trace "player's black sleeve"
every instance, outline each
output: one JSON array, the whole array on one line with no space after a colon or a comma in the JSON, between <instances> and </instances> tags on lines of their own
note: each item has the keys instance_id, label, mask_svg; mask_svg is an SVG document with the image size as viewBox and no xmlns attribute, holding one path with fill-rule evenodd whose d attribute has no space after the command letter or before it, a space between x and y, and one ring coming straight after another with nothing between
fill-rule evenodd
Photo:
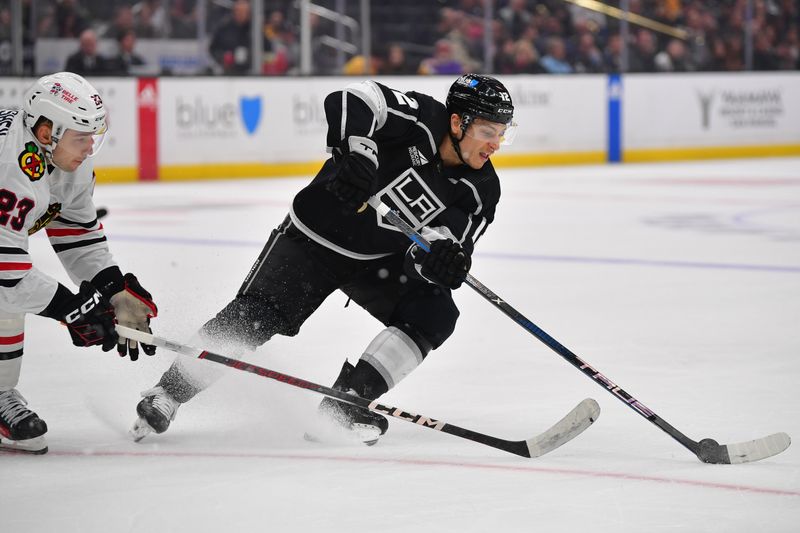
<instances>
[{"instance_id":1,"label":"player's black sleeve","mask_svg":"<svg viewBox=\"0 0 800 533\"><path fill-rule=\"evenodd\" d=\"M385 142L398 142L418 133L418 127L428 122L424 117L438 115L429 109L434 105L442 106L434 101L431 97L413 92L405 93L392 89L374 81L368 80L348 85L343 90L333 92L326 97L324 104L328 129L326 140L329 150L335 153L337 148L342 151L348 151L350 137L373 139L378 144ZM431 141L434 146L438 146L438 141L431 133Z\"/></svg>"}]
</instances>

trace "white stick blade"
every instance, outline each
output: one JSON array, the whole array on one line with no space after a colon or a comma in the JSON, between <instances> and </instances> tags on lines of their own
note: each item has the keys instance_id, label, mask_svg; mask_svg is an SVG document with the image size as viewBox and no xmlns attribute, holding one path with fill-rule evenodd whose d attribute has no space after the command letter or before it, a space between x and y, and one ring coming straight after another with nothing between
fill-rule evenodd
<instances>
[{"instance_id":1,"label":"white stick blade","mask_svg":"<svg viewBox=\"0 0 800 533\"><path fill-rule=\"evenodd\" d=\"M792 442L788 434L781 432L758 439L746 442L726 445L731 464L737 464L756 461L776 455L787 449Z\"/></svg>"},{"instance_id":2,"label":"white stick blade","mask_svg":"<svg viewBox=\"0 0 800 533\"><path fill-rule=\"evenodd\" d=\"M143 332L139 331L135 329L120 325L116 325L115 328L118 335L124 338L147 344L154 344L154 339L153 335Z\"/></svg>"},{"instance_id":3,"label":"white stick blade","mask_svg":"<svg viewBox=\"0 0 800 533\"><path fill-rule=\"evenodd\" d=\"M588 398L581 402L561 420L543 433L526 441L531 458L539 457L554 450L579 435L598 419L600 412L600 407L594 399Z\"/></svg>"}]
</instances>

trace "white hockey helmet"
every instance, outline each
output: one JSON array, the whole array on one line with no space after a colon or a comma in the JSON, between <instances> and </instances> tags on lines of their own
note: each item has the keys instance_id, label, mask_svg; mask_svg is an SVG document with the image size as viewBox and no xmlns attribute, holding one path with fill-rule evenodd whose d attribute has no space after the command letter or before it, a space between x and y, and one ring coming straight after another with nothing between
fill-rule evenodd
<instances>
[{"instance_id":1,"label":"white hockey helmet","mask_svg":"<svg viewBox=\"0 0 800 533\"><path fill-rule=\"evenodd\" d=\"M84 133L92 133L95 137L93 153L97 153L107 129L107 112L98 91L84 78L76 74L68 72L60 72L39 78L25 93L23 105L26 126L32 129L40 118L44 117L53 123L51 135L55 146L62 138L66 130L70 129Z\"/></svg>"}]
</instances>

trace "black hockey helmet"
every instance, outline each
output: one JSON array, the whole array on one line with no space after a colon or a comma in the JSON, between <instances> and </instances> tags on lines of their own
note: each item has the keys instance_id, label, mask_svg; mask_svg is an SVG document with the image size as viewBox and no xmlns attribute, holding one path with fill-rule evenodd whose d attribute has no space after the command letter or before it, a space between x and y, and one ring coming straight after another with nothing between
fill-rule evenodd
<instances>
[{"instance_id":1,"label":"black hockey helmet","mask_svg":"<svg viewBox=\"0 0 800 533\"><path fill-rule=\"evenodd\" d=\"M476 74L466 74L459 77L450 87L446 101L447 112L458 114L462 119L462 128L466 127L472 119L479 117L494 122L505 124L510 124L513 118L514 107L509 93L503 84L493 77Z\"/></svg>"}]
</instances>

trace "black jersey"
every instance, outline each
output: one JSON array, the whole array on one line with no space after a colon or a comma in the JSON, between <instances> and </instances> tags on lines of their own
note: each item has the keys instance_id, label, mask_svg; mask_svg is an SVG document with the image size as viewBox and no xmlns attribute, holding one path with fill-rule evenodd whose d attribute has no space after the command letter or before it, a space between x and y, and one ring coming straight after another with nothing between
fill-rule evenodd
<instances>
[{"instance_id":1,"label":"black jersey","mask_svg":"<svg viewBox=\"0 0 800 533\"><path fill-rule=\"evenodd\" d=\"M499 181L490 160L478 171L464 164L454 167L444 167L438 149L448 132L449 117L444 105L427 95L414 92L403 93L373 81L354 83L328 96L325 101L328 149L333 155L323 166L312 182L295 196L290 215L296 226L312 240L343 255L357 259L373 259L407 251L410 244L408 238L369 208L358 214L344 212L341 203L325 187L338 170L337 155L348 151L348 138L357 137L372 139L377 147L377 196L386 204L397 211L414 229L446 227L468 253L493 219L500 192Z\"/></svg>"}]
</instances>

